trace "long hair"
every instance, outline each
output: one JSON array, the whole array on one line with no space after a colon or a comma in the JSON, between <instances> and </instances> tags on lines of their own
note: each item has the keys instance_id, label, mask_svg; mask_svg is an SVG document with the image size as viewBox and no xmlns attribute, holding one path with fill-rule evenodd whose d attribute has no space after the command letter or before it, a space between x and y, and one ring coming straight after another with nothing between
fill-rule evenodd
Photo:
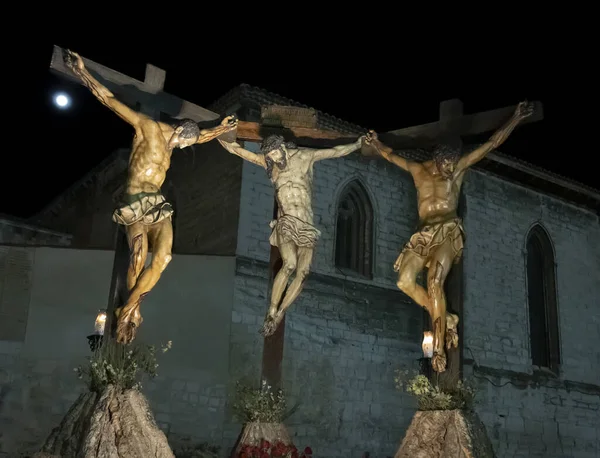
<instances>
[{"instance_id":1,"label":"long hair","mask_svg":"<svg viewBox=\"0 0 600 458\"><path fill-rule=\"evenodd\" d=\"M179 135L179 137L186 139L194 138L198 138L200 134L200 129L197 123L190 119L182 119L173 127L182 127L183 129Z\"/></svg>"},{"instance_id":2,"label":"long hair","mask_svg":"<svg viewBox=\"0 0 600 458\"><path fill-rule=\"evenodd\" d=\"M263 140L260 148L261 152L264 156L266 165L266 170L269 177L271 177L274 165L276 165L275 161L267 154L270 152L279 149L280 151L283 145L286 149L290 148L293 149L297 146L292 142L285 142L284 137L280 135L270 135ZM281 169L285 168L287 164L287 154L282 150L283 155L282 164L276 164Z\"/></svg>"},{"instance_id":3,"label":"long hair","mask_svg":"<svg viewBox=\"0 0 600 458\"><path fill-rule=\"evenodd\" d=\"M437 167L441 170L442 165L445 160L450 161L456 163L459 161L461 154L460 150L454 147L444 144L439 144L434 147L433 153L433 159Z\"/></svg>"}]
</instances>

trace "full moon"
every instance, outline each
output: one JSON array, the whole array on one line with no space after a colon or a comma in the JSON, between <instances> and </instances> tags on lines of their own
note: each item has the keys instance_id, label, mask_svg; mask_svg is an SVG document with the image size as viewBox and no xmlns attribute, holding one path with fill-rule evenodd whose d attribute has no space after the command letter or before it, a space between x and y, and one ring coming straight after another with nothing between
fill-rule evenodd
<instances>
[{"instance_id":1,"label":"full moon","mask_svg":"<svg viewBox=\"0 0 600 458\"><path fill-rule=\"evenodd\" d=\"M63 94L59 94L55 96L54 100L57 106L61 108L65 108L69 105L70 101L67 95Z\"/></svg>"}]
</instances>

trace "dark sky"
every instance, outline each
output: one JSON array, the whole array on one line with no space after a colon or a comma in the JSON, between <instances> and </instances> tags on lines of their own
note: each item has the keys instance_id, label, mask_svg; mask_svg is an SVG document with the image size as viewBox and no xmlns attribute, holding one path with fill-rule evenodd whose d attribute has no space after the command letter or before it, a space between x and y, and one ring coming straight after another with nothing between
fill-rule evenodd
<instances>
[{"instance_id":1,"label":"dark sky","mask_svg":"<svg viewBox=\"0 0 600 458\"><path fill-rule=\"evenodd\" d=\"M524 99L544 102L545 120L518 128L501 150L595 187L599 187L596 177L590 174L590 167L578 167L570 162L578 156L598 156L584 151L591 146L582 137L581 88L567 83L557 75L557 56L551 62L533 45L525 45L498 64L488 57L468 62L459 59L444 61L431 58L424 62L416 62L400 56L392 57L382 49L380 54L345 56L328 53L326 49L318 55L290 61L276 56L262 59L249 51L245 59L240 52L220 58L200 53L190 60L193 44L179 41L177 45L146 47L140 44L96 45L73 39L62 42L38 42L28 50L23 79L16 84L26 86L24 103L19 105L19 119L33 119L41 131L19 122L19 135L10 142L0 191L5 197L0 205L0 212L20 217L30 217L114 150L130 144L133 132L129 126L101 104L84 87L66 81L49 72L53 44L69 48L94 61L140 80L144 79L145 63L151 63L166 70L165 91L205 107L239 83L248 83L282 95L343 119L380 132L436 121L439 101L458 97L463 101L465 112L470 113L513 105ZM69 110L58 110L52 102L57 91L67 92L73 99Z\"/></svg>"}]
</instances>

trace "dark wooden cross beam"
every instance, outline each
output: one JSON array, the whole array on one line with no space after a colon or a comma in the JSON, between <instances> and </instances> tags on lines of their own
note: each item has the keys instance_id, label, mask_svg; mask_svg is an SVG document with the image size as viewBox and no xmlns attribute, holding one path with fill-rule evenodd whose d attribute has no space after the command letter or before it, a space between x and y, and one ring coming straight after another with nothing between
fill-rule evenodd
<instances>
[{"instance_id":1,"label":"dark wooden cross beam","mask_svg":"<svg viewBox=\"0 0 600 458\"><path fill-rule=\"evenodd\" d=\"M489 132L490 135L504 124L513 115L517 105L468 115L463 114L463 103L458 98L441 102L439 110L439 120L431 123L400 129L379 134L380 140L393 149L406 149L427 147L442 142L462 147L461 137L476 135ZM523 120L520 125L541 121L543 117L543 106L541 102L535 100L533 115Z\"/></svg>"},{"instance_id":2,"label":"dark wooden cross beam","mask_svg":"<svg viewBox=\"0 0 600 458\"><path fill-rule=\"evenodd\" d=\"M88 71L102 84L115 94L119 99L133 108L137 104L141 105L140 111L158 120L159 110L174 118L190 118L197 122L218 120L219 115L199 106L163 91L166 72L161 69L150 64L146 65L145 79L143 82L97 63L91 60L81 56ZM80 81L64 63L64 57L66 50L55 45L51 59L50 70L62 77L80 83Z\"/></svg>"},{"instance_id":3,"label":"dark wooden cross beam","mask_svg":"<svg viewBox=\"0 0 600 458\"><path fill-rule=\"evenodd\" d=\"M294 127L272 126L261 124L263 123L239 121L236 135L237 139L241 141L260 142L270 135L282 135L287 141L291 141L300 146L306 147L323 148L349 143L355 142L360 135L353 135L329 130L310 127Z\"/></svg>"},{"instance_id":4,"label":"dark wooden cross beam","mask_svg":"<svg viewBox=\"0 0 600 458\"><path fill-rule=\"evenodd\" d=\"M128 297L129 291L127 287L127 272L129 265L130 254L129 253L129 247L126 234L124 229L119 226L115 228L114 253L115 252L113 264L111 283L109 293L107 311L107 318L105 326L105 335L109 335L116 339L116 317L114 313L116 309L123 306L126 302Z\"/></svg>"},{"instance_id":5,"label":"dark wooden cross beam","mask_svg":"<svg viewBox=\"0 0 600 458\"><path fill-rule=\"evenodd\" d=\"M462 101L455 99L441 102L439 110L439 121L428 124L400 129L378 135L382 142L394 149L426 148L436 144L442 143L462 150L462 137L487 133L491 134L508 121L515 111L516 106L512 106L464 116ZM453 266L446 280L446 289L447 309L459 316L459 347L447 351L447 366L446 371L436 376L440 385L446 388L453 388L462 376L464 333L464 277L463 258ZM522 125L543 120L543 107L540 101L535 101L533 115L523 120ZM464 193L462 190L458 211L459 216L464 217L465 207Z\"/></svg>"}]
</instances>

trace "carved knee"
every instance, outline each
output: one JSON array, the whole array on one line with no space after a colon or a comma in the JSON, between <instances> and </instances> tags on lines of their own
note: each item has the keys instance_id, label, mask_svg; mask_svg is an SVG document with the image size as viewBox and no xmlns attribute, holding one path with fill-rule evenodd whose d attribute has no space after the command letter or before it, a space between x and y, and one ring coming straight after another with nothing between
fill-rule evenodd
<instances>
[{"instance_id":1,"label":"carved knee","mask_svg":"<svg viewBox=\"0 0 600 458\"><path fill-rule=\"evenodd\" d=\"M416 285L415 279L410 275L400 275L397 282L397 287L402 291L408 294L408 293L413 291Z\"/></svg>"},{"instance_id":2,"label":"carved knee","mask_svg":"<svg viewBox=\"0 0 600 458\"><path fill-rule=\"evenodd\" d=\"M161 273L166 269L172 258L172 254L166 254L158 253L153 256L152 263L153 268L158 270Z\"/></svg>"},{"instance_id":3,"label":"carved knee","mask_svg":"<svg viewBox=\"0 0 600 458\"><path fill-rule=\"evenodd\" d=\"M285 262L284 262L281 268L287 275L290 275L295 271L296 267L296 262L294 261L287 261Z\"/></svg>"},{"instance_id":4,"label":"carved knee","mask_svg":"<svg viewBox=\"0 0 600 458\"><path fill-rule=\"evenodd\" d=\"M310 270L307 266L307 268L303 268L296 272L296 275L303 281L307 278L310 272Z\"/></svg>"},{"instance_id":5,"label":"carved knee","mask_svg":"<svg viewBox=\"0 0 600 458\"><path fill-rule=\"evenodd\" d=\"M162 261L160 267L161 272L163 272L166 268L172 259L172 255L170 254L163 256Z\"/></svg>"}]
</instances>

